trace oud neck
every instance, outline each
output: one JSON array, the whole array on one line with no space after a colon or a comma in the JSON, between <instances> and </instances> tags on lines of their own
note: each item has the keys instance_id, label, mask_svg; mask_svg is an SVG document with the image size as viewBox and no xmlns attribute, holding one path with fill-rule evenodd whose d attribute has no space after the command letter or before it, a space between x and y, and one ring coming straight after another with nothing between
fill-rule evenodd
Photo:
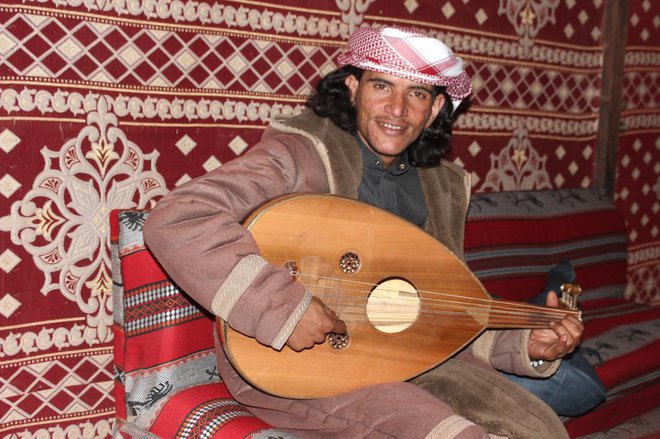
<instances>
[{"instance_id":1,"label":"oud neck","mask_svg":"<svg viewBox=\"0 0 660 439\"><path fill-rule=\"evenodd\" d=\"M571 315L579 319L581 318L581 312L577 310L544 307L525 303L502 300L492 300L491 305L488 324L488 328L509 329L527 329L548 328L552 322L557 322L561 320L565 317Z\"/></svg>"}]
</instances>

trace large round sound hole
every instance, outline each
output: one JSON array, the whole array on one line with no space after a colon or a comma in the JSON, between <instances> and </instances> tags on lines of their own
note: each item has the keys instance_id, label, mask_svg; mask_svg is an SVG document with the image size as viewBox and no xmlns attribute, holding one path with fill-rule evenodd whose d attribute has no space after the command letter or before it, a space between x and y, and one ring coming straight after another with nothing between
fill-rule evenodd
<instances>
[{"instance_id":1,"label":"large round sound hole","mask_svg":"<svg viewBox=\"0 0 660 439\"><path fill-rule=\"evenodd\" d=\"M369 320L377 330L387 333L397 333L406 329L412 325L417 318L420 310L420 299L418 294L414 287L408 282L402 279L390 279L379 284L371 293L367 301L366 311Z\"/></svg>"}]
</instances>

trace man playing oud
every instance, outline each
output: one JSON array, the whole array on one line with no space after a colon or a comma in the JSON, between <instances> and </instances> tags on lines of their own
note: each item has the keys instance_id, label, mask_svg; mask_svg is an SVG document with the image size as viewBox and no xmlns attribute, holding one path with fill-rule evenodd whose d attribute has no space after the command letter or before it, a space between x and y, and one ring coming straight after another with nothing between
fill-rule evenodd
<instances>
[{"instance_id":1,"label":"man playing oud","mask_svg":"<svg viewBox=\"0 0 660 439\"><path fill-rule=\"evenodd\" d=\"M458 255L462 255L463 235L470 187L466 172L442 158L449 149L453 110L472 90L462 62L443 43L408 28L358 28L350 38L347 49L339 58L340 68L323 78L302 115L272 122L259 143L243 156L176 189L162 199L148 217L144 231L146 243L174 281L195 300L237 331L279 351L286 346L298 352L324 342L329 333L345 333L346 325L333 310L292 279L290 272L263 259L250 232L240 223L263 203L282 195L301 192L330 193L352 198L383 208L424 229ZM301 437L336 438L486 438L490 435L513 437L568 437L559 419L544 403L498 374L495 369L530 377L549 377L560 367L560 359L573 351L580 342L583 326L571 315L545 329L486 331L455 358L408 382L375 385L332 397L294 400L267 394L251 386L233 368L220 345L217 350L220 374L235 399L264 421ZM547 306L557 306L557 295L548 295Z\"/></svg>"}]
</instances>

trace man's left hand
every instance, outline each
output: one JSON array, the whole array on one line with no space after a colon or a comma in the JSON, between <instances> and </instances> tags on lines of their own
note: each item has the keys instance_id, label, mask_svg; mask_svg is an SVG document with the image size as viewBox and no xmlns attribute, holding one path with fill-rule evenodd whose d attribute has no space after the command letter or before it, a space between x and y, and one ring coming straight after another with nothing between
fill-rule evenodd
<instances>
[{"instance_id":1,"label":"man's left hand","mask_svg":"<svg viewBox=\"0 0 660 439\"><path fill-rule=\"evenodd\" d=\"M561 358L574 351L581 341L584 326L578 319L571 315L566 317L560 321L551 323L549 329L538 329L532 330L528 343L528 354L531 359L536 360L552 361ZM557 308L559 304L559 300L555 292L551 291L548 295L546 301L546 306L550 307Z\"/></svg>"}]
</instances>

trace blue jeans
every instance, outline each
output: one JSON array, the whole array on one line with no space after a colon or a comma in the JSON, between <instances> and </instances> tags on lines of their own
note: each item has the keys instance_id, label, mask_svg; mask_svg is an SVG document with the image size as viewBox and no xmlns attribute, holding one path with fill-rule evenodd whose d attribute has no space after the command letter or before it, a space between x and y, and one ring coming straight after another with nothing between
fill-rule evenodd
<instances>
[{"instance_id":1,"label":"blue jeans","mask_svg":"<svg viewBox=\"0 0 660 439\"><path fill-rule=\"evenodd\" d=\"M580 354L579 349L572 354L564 358L557 372L551 377L542 379L538 378L523 377L509 374L503 374L510 380L524 387L544 401L558 414L564 416L576 416L584 413L606 399L606 390L591 364ZM549 291L560 292L559 288L563 282L575 282L575 274L569 261L563 261L549 271L545 292L529 301L536 304L545 304L545 300Z\"/></svg>"},{"instance_id":2,"label":"blue jeans","mask_svg":"<svg viewBox=\"0 0 660 439\"><path fill-rule=\"evenodd\" d=\"M507 374L503 374L510 380L524 387L551 407L560 416L577 416L586 412L604 400L606 396L606 391L591 365L579 352L575 352L569 357L564 358L558 370L553 376L544 379L524 377Z\"/></svg>"}]
</instances>

